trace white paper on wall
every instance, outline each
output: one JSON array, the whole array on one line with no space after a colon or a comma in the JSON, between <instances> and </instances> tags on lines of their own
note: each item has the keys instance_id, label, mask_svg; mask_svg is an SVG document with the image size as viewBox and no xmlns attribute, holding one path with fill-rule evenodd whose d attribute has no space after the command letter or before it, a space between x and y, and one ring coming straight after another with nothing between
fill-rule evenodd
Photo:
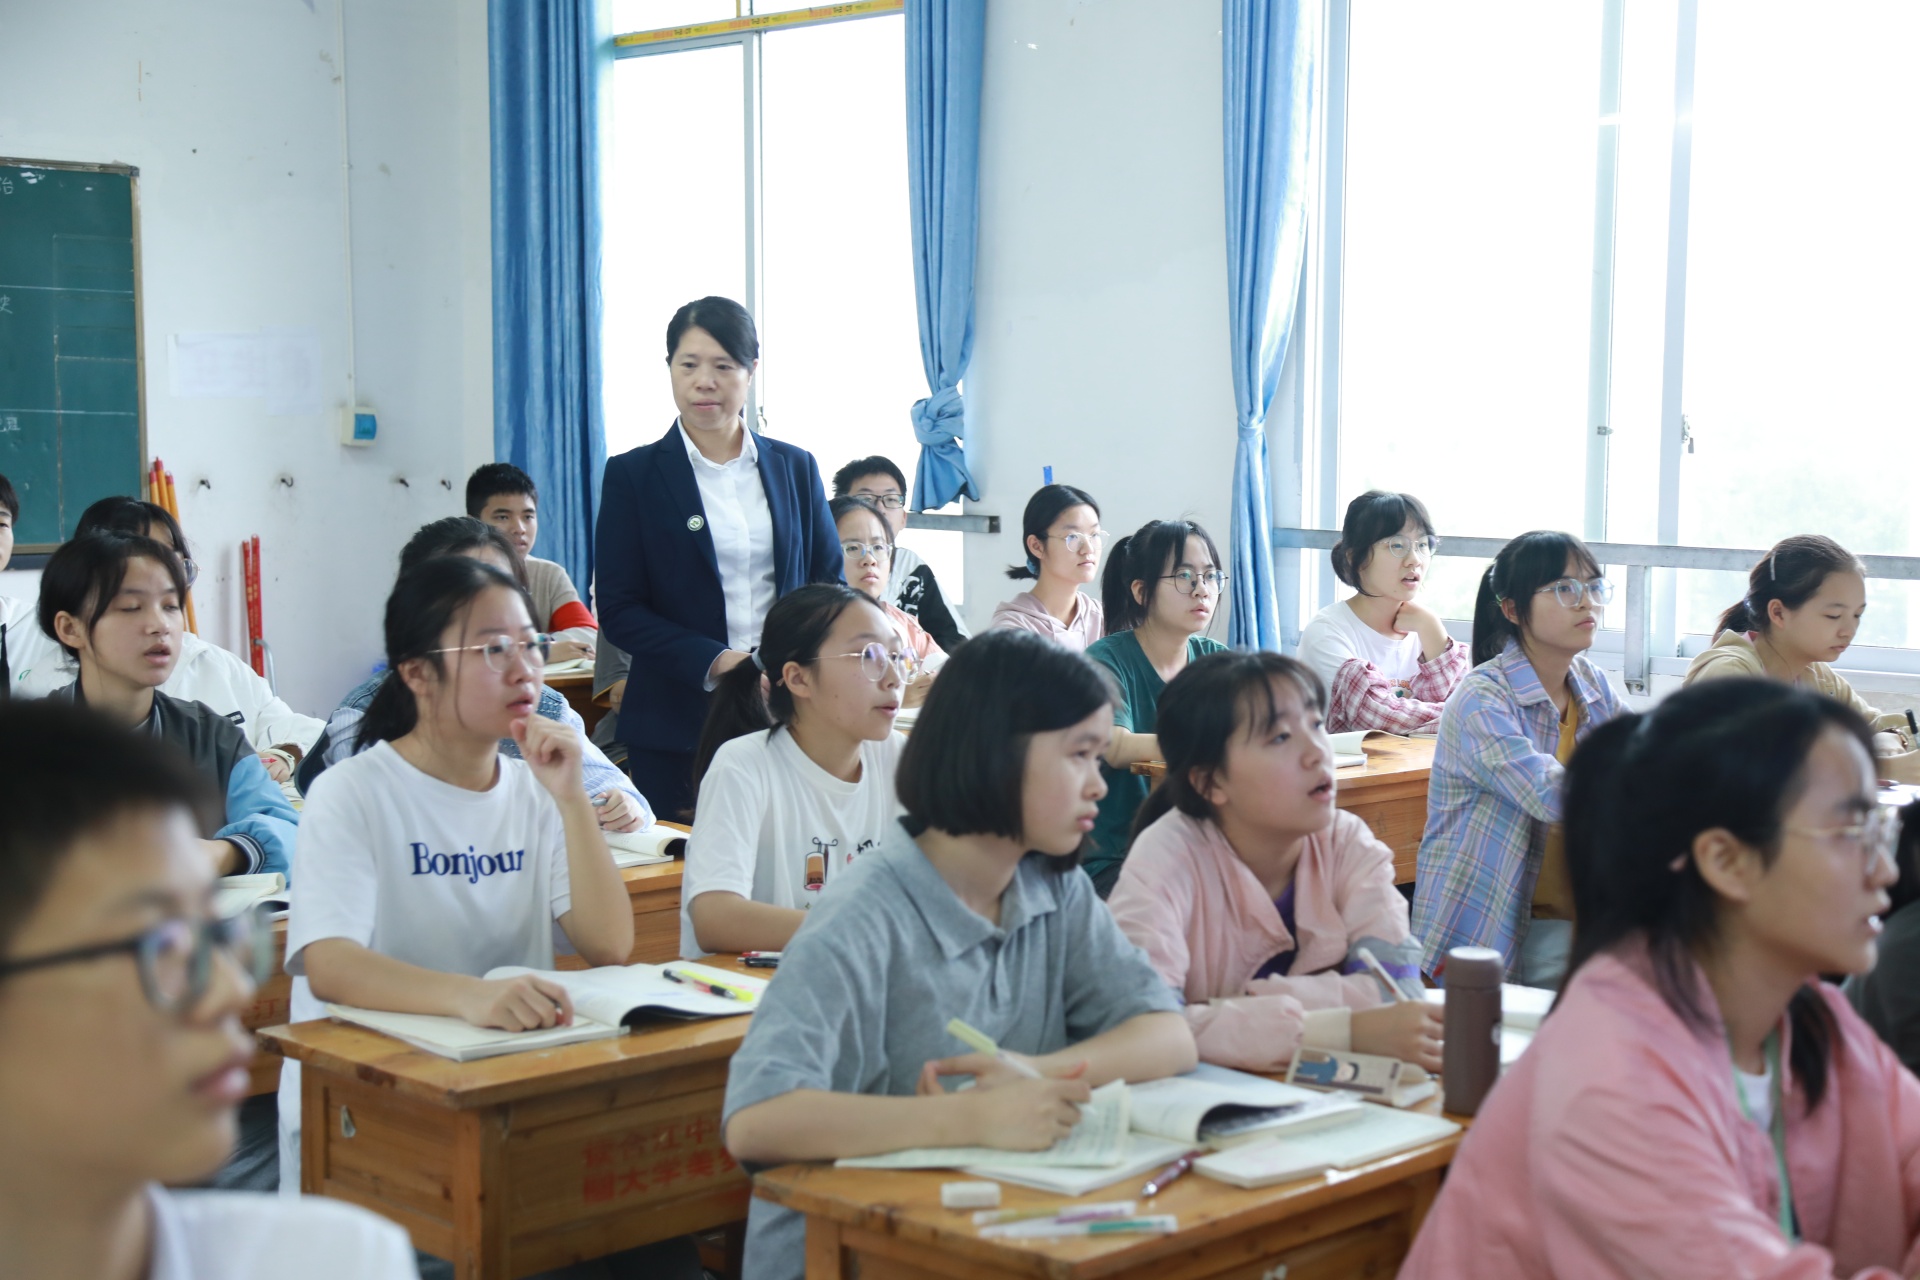
<instances>
[{"instance_id":1,"label":"white paper on wall","mask_svg":"<svg viewBox=\"0 0 1920 1280\"><path fill-rule=\"evenodd\" d=\"M285 327L248 333L182 332L169 335L169 388L172 395L184 398L262 398L269 414L276 416L317 413L321 408L320 341L317 331L309 327Z\"/></svg>"}]
</instances>

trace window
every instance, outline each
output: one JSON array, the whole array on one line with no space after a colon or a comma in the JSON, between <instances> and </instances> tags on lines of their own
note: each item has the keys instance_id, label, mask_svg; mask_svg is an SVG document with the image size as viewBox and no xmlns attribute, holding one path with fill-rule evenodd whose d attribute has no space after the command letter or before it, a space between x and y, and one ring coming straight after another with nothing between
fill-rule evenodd
<instances>
[{"instance_id":1,"label":"window","mask_svg":"<svg viewBox=\"0 0 1920 1280\"><path fill-rule=\"evenodd\" d=\"M1920 243L1912 236L1920 179L1900 158L1920 148L1920 85L1907 72L1920 45L1920 9L1898 0L1809 9L1779 0L1504 0L1440 9L1406 0L1336 5L1328 53L1337 70L1325 105L1324 224L1320 326L1305 342L1337 344L1338 378L1318 389L1316 447L1338 460L1333 492L1318 494L1314 523L1336 524L1349 498L1369 487L1405 489L1425 499L1445 534L1505 537L1536 526L1570 529L1591 539L1761 550L1791 533L1826 532L1858 554L1910 554L1919 528L1898 478L1917 415L1905 391L1907 354L1920 346ZM1656 571L1656 632L1665 644L1706 631L1745 587L1740 572ZM1860 644L1920 647L1920 584L1873 579ZM1481 562L1443 558L1435 567L1433 601L1451 618L1468 618ZM1307 610L1333 592L1324 575L1303 584Z\"/></svg>"},{"instance_id":2,"label":"window","mask_svg":"<svg viewBox=\"0 0 1920 1280\"><path fill-rule=\"evenodd\" d=\"M657 438L675 418L664 362L664 330L675 308L694 298L716 293L739 299L754 313L763 347L750 410L761 430L812 451L825 479L847 460L877 453L893 459L911 481L919 450L910 423L910 406L927 394L919 349L908 208L903 29L897 8L877 4L878 15L854 21L788 25L623 47L614 74L606 237L606 403L608 450L617 453ZM615 7L616 20L699 22L734 18L732 0L629 0ZM955 600L964 581L959 533L912 530L901 538L929 561ZM800 6L762 1L742 16L765 15Z\"/></svg>"}]
</instances>

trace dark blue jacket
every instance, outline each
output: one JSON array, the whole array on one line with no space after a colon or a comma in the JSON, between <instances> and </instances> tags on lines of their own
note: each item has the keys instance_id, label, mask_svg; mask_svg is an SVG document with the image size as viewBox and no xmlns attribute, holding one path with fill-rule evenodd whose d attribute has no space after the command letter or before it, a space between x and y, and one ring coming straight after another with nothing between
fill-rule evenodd
<instances>
[{"instance_id":1,"label":"dark blue jacket","mask_svg":"<svg viewBox=\"0 0 1920 1280\"><path fill-rule=\"evenodd\" d=\"M618 739L634 750L692 752L707 712L706 675L716 657L728 647L724 596L713 542L682 433L676 424L662 439L610 459L606 465L596 537L596 592L602 636L633 658L618 724ZM758 435L758 467L771 511L777 595L812 582L844 582L842 553L814 455L790 443Z\"/></svg>"}]
</instances>

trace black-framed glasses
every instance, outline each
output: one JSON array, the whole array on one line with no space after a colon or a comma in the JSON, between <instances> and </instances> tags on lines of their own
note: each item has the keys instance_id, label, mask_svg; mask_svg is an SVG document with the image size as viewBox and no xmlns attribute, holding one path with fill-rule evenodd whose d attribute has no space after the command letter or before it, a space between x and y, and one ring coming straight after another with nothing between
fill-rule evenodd
<instances>
[{"instance_id":1,"label":"black-framed glasses","mask_svg":"<svg viewBox=\"0 0 1920 1280\"><path fill-rule=\"evenodd\" d=\"M854 496L865 498L885 510L896 511L904 507L907 498L898 493L878 494L866 492L856 492Z\"/></svg>"},{"instance_id":2,"label":"black-framed glasses","mask_svg":"<svg viewBox=\"0 0 1920 1280\"><path fill-rule=\"evenodd\" d=\"M1161 575L1162 580L1172 581L1178 594L1192 596L1203 586L1216 594L1223 591L1230 575L1224 571L1212 570L1197 573L1190 570L1183 570L1173 574Z\"/></svg>"},{"instance_id":3,"label":"black-framed glasses","mask_svg":"<svg viewBox=\"0 0 1920 1280\"><path fill-rule=\"evenodd\" d=\"M1585 583L1571 577L1564 577L1537 590L1536 594L1553 593L1560 604L1567 609L1579 608L1583 601L1589 600L1597 607L1608 605L1613 598L1614 588L1610 581L1601 576Z\"/></svg>"},{"instance_id":4,"label":"black-framed glasses","mask_svg":"<svg viewBox=\"0 0 1920 1280\"><path fill-rule=\"evenodd\" d=\"M224 954L257 986L271 974L274 957L268 905L257 904L231 917L194 920L168 919L134 937L35 957L0 962L0 977L123 954L133 954L144 994L151 1005L162 1013L177 1014L195 1006L210 988L215 954Z\"/></svg>"},{"instance_id":5,"label":"black-framed glasses","mask_svg":"<svg viewBox=\"0 0 1920 1280\"><path fill-rule=\"evenodd\" d=\"M890 666L897 669L903 682L910 682L919 669L919 660L910 650L890 651L878 642L869 642L860 652L831 655L820 655L860 660L862 674L870 680L877 683L884 679Z\"/></svg>"},{"instance_id":6,"label":"black-framed glasses","mask_svg":"<svg viewBox=\"0 0 1920 1280\"><path fill-rule=\"evenodd\" d=\"M504 636L498 636L484 643L430 650L431 653L481 652L488 666L495 671L503 674L512 670L516 662L525 664L536 670L544 668L550 658L553 638L542 632L529 640L514 640Z\"/></svg>"},{"instance_id":7,"label":"black-framed glasses","mask_svg":"<svg viewBox=\"0 0 1920 1280\"><path fill-rule=\"evenodd\" d=\"M892 545L886 542L863 543L856 541L845 541L840 544L844 556L849 559L859 560L871 557L877 562L884 563L891 559Z\"/></svg>"}]
</instances>

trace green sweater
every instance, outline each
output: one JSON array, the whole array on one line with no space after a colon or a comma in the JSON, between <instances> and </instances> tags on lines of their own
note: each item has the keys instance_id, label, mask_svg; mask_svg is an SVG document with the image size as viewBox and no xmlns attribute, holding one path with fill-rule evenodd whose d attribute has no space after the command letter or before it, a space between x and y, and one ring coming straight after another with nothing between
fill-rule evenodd
<instances>
[{"instance_id":1,"label":"green sweater","mask_svg":"<svg viewBox=\"0 0 1920 1280\"><path fill-rule=\"evenodd\" d=\"M1158 702L1166 683L1144 654L1132 630L1111 634L1087 647L1086 656L1110 670L1121 695L1114 709L1116 727L1138 733L1156 732ZM1101 804L1084 865L1104 893L1118 873L1130 844L1132 821L1150 789L1147 779L1128 770L1101 766L1109 789ZM1196 634L1188 640L1188 661L1223 650L1228 646Z\"/></svg>"}]
</instances>

